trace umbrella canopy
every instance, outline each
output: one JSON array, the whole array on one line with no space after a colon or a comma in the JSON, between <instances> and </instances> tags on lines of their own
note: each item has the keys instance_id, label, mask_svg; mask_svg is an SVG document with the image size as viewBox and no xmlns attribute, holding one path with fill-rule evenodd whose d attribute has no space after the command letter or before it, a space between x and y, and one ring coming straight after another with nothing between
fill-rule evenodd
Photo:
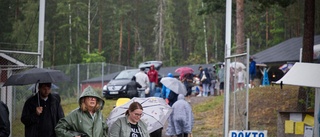
<instances>
[{"instance_id":1,"label":"umbrella canopy","mask_svg":"<svg viewBox=\"0 0 320 137\"><path fill-rule=\"evenodd\" d=\"M29 90L34 91L34 90L36 86L36 84L32 84L28 89ZM59 87L57 85L53 84L51 85L51 89L59 89Z\"/></svg>"},{"instance_id":2,"label":"umbrella canopy","mask_svg":"<svg viewBox=\"0 0 320 137\"><path fill-rule=\"evenodd\" d=\"M239 69L237 68L245 69L246 67L243 63L239 62L233 62L229 65L234 68L235 68Z\"/></svg>"},{"instance_id":3,"label":"umbrella canopy","mask_svg":"<svg viewBox=\"0 0 320 137\"><path fill-rule=\"evenodd\" d=\"M191 73L191 75L194 71L192 68L188 67L179 67L181 68L177 68L175 71L176 73L183 74Z\"/></svg>"},{"instance_id":4,"label":"umbrella canopy","mask_svg":"<svg viewBox=\"0 0 320 137\"><path fill-rule=\"evenodd\" d=\"M53 70L41 68L33 68L26 71L21 72L10 76L4 84L3 86L18 85L25 85L39 83L53 83L58 82L71 81L70 77L67 76L62 72L58 70Z\"/></svg>"},{"instance_id":5,"label":"umbrella canopy","mask_svg":"<svg viewBox=\"0 0 320 137\"><path fill-rule=\"evenodd\" d=\"M178 94L181 94L186 95L187 93L186 87L185 86L182 82L175 78L167 77L165 77L161 79L160 82L165 86L174 92Z\"/></svg>"},{"instance_id":6,"label":"umbrella canopy","mask_svg":"<svg viewBox=\"0 0 320 137\"><path fill-rule=\"evenodd\" d=\"M112 127L111 126L118 118L123 117L125 116L125 112L127 111L129 107L132 102L138 102L142 105L143 109L143 115L140 119L148 125L148 132L150 133L164 126L165 123L170 115L172 111L172 108L168 105L166 103L164 99L162 98L156 97L142 98L138 98L134 97L128 102L124 104L113 109L107 119L107 123L108 127Z\"/></svg>"}]
</instances>

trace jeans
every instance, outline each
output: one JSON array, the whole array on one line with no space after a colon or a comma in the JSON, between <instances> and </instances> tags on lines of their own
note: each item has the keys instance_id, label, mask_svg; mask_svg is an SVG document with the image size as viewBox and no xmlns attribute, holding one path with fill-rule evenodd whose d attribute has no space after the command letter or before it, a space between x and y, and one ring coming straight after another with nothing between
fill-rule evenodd
<instances>
[{"instance_id":1,"label":"jeans","mask_svg":"<svg viewBox=\"0 0 320 137\"><path fill-rule=\"evenodd\" d=\"M209 84L202 84L203 90L203 95L204 97L208 96L209 88Z\"/></svg>"},{"instance_id":2,"label":"jeans","mask_svg":"<svg viewBox=\"0 0 320 137\"><path fill-rule=\"evenodd\" d=\"M139 94L140 98L145 98L145 89L138 89Z\"/></svg>"},{"instance_id":3,"label":"jeans","mask_svg":"<svg viewBox=\"0 0 320 137\"><path fill-rule=\"evenodd\" d=\"M150 87L149 85L150 90L149 95L151 97L153 97L155 93L155 82L150 82Z\"/></svg>"}]
</instances>

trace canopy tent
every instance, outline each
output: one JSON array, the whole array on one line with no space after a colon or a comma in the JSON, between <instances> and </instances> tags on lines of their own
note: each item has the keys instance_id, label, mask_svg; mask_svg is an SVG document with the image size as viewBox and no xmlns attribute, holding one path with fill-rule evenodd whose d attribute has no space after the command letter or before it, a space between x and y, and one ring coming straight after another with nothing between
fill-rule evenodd
<instances>
[{"instance_id":1,"label":"canopy tent","mask_svg":"<svg viewBox=\"0 0 320 137\"><path fill-rule=\"evenodd\" d=\"M310 63L295 63L291 69L279 80L275 83L280 84L284 84L300 86L312 87L316 88L315 98L315 102L314 121L314 134L315 136L319 136L319 125L318 118L320 95L320 64Z\"/></svg>"}]
</instances>

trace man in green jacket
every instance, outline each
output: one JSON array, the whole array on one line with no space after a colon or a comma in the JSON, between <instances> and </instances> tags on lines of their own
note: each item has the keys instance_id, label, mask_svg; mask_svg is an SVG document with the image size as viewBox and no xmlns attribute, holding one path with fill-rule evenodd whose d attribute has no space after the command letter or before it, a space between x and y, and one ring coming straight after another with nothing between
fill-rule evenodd
<instances>
[{"instance_id":1,"label":"man in green jacket","mask_svg":"<svg viewBox=\"0 0 320 137\"><path fill-rule=\"evenodd\" d=\"M79 137L83 136L88 137L106 137L107 135L107 128L101 111L103 107L104 103L104 101L94 90L90 85L89 87L85 88L79 99L79 108L76 109L71 112L65 117L59 120L58 124L55 128L56 135L59 137L74 137L72 136Z\"/></svg>"}]
</instances>

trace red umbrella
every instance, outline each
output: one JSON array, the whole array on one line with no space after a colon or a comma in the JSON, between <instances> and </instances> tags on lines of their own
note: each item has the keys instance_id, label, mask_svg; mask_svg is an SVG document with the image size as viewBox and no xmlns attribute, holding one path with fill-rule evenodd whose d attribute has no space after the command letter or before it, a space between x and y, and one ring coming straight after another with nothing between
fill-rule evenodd
<instances>
[{"instance_id":1,"label":"red umbrella","mask_svg":"<svg viewBox=\"0 0 320 137\"><path fill-rule=\"evenodd\" d=\"M177 73L182 74L193 73L194 71L192 68L188 67L181 67L179 68L178 68L174 71Z\"/></svg>"}]
</instances>

